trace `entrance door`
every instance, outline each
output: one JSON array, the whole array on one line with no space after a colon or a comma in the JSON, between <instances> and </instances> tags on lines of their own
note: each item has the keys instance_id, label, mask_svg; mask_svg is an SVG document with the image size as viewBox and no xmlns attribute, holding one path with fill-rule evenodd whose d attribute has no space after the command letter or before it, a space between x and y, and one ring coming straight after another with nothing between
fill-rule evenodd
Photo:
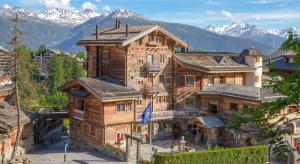
<instances>
[{"instance_id":1,"label":"entrance door","mask_svg":"<svg viewBox=\"0 0 300 164\"><path fill-rule=\"evenodd\" d=\"M148 54L147 58L147 62L151 64L154 62L154 58L153 54Z\"/></svg>"}]
</instances>

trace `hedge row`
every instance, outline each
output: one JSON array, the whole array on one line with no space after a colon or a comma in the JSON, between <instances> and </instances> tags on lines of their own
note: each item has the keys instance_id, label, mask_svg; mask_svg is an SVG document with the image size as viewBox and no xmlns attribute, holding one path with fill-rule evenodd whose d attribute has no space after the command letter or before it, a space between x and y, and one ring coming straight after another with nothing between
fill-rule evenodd
<instances>
[{"instance_id":1,"label":"hedge row","mask_svg":"<svg viewBox=\"0 0 300 164\"><path fill-rule=\"evenodd\" d=\"M267 162L268 160L268 146L263 145L261 146L253 146L236 148L232 148L216 150L208 150L192 152L185 152L173 154L155 154L154 157L154 163L157 164L263 164Z\"/></svg>"}]
</instances>

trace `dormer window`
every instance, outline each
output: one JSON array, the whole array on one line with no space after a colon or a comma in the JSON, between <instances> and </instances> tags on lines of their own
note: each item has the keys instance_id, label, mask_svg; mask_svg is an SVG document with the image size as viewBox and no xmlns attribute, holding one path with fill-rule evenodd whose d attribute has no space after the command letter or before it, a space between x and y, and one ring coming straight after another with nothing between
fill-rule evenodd
<instances>
[{"instance_id":1,"label":"dormer window","mask_svg":"<svg viewBox=\"0 0 300 164\"><path fill-rule=\"evenodd\" d=\"M286 58L286 63L293 63L293 58Z\"/></svg>"}]
</instances>

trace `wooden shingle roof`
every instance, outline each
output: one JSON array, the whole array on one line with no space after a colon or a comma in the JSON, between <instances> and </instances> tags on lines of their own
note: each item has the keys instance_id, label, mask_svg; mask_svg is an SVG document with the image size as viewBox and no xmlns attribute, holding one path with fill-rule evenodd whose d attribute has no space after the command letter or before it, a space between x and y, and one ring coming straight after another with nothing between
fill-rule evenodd
<instances>
[{"instance_id":1,"label":"wooden shingle roof","mask_svg":"<svg viewBox=\"0 0 300 164\"><path fill-rule=\"evenodd\" d=\"M174 40L180 45L183 47L188 47L188 44L174 35L169 32L158 25L142 25L140 26L129 26L128 31L128 36L126 36L126 27L115 28L101 32L99 33L98 38L97 40L96 38L96 34L90 36L81 40L77 43L78 45L93 44L121 44L122 46L126 46L132 42L137 40L148 34L157 30L165 34L169 37Z\"/></svg>"},{"instance_id":2,"label":"wooden shingle roof","mask_svg":"<svg viewBox=\"0 0 300 164\"><path fill-rule=\"evenodd\" d=\"M99 98L104 101L106 100L125 99L137 98L142 96L140 92L130 87L128 87L121 85L116 84L102 80L94 78L84 77L86 78L79 78L75 80L71 81L67 83L61 87L61 90L65 90L71 86L75 84L78 84L85 88L86 90L92 94L93 94Z\"/></svg>"},{"instance_id":3,"label":"wooden shingle roof","mask_svg":"<svg viewBox=\"0 0 300 164\"><path fill-rule=\"evenodd\" d=\"M273 101L277 99L279 97L284 97L284 96L277 93L275 93L271 90L270 89L262 88L255 87L242 85L228 84L215 84L209 86L203 90L198 92L199 95L218 95L231 97L238 98L246 99L264 102Z\"/></svg>"},{"instance_id":4,"label":"wooden shingle roof","mask_svg":"<svg viewBox=\"0 0 300 164\"><path fill-rule=\"evenodd\" d=\"M176 53L174 56L176 61L180 64L184 66L206 72L223 71L231 71L238 72L236 71L243 72L252 72L253 70L247 64L236 62L238 61L233 59L235 58L239 58L239 54L231 53L221 53L213 52L209 53L205 52L201 52L197 53Z\"/></svg>"}]
</instances>

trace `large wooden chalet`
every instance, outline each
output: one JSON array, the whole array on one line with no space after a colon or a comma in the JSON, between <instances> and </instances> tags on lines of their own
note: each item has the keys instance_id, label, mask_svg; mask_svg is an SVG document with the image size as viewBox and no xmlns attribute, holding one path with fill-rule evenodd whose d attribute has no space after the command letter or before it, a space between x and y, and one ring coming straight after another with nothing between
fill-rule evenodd
<instances>
[{"instance_id":1,"label":"large wooden chalet","mask_svg":"<svg viewBox=\"0 0 300 164\"><path fill-rule=\"evenodd\" d=\"M239 54L220 52L209 52L193 53L187 52L188 44L165 29L157 25L137 26L121 26L120 20L116 20L115 28L100 32L96 26L96 34L78 41L78 45L86 47L87 53L87 67L88 77L69 82L60 88L69 94L70 100L68 107L70 114L70 135L75 142L98 148L107 143L114 143L125 139L124 134L146 136L150 133L156 138L187 136L194 138L196 142L213 143L224 143L228 140L234 140L224 134L226 130L224 126L229 112L237 112L250 105L258 105L265 101L271 101L275 95L269 91L261 88L262 68L262 55L259 50L252 48L247 49ZM148 131L150 127L141 125L141 116L146 107L151 102L153 103L152 130Z\"/></svg>"}]
</instances>

